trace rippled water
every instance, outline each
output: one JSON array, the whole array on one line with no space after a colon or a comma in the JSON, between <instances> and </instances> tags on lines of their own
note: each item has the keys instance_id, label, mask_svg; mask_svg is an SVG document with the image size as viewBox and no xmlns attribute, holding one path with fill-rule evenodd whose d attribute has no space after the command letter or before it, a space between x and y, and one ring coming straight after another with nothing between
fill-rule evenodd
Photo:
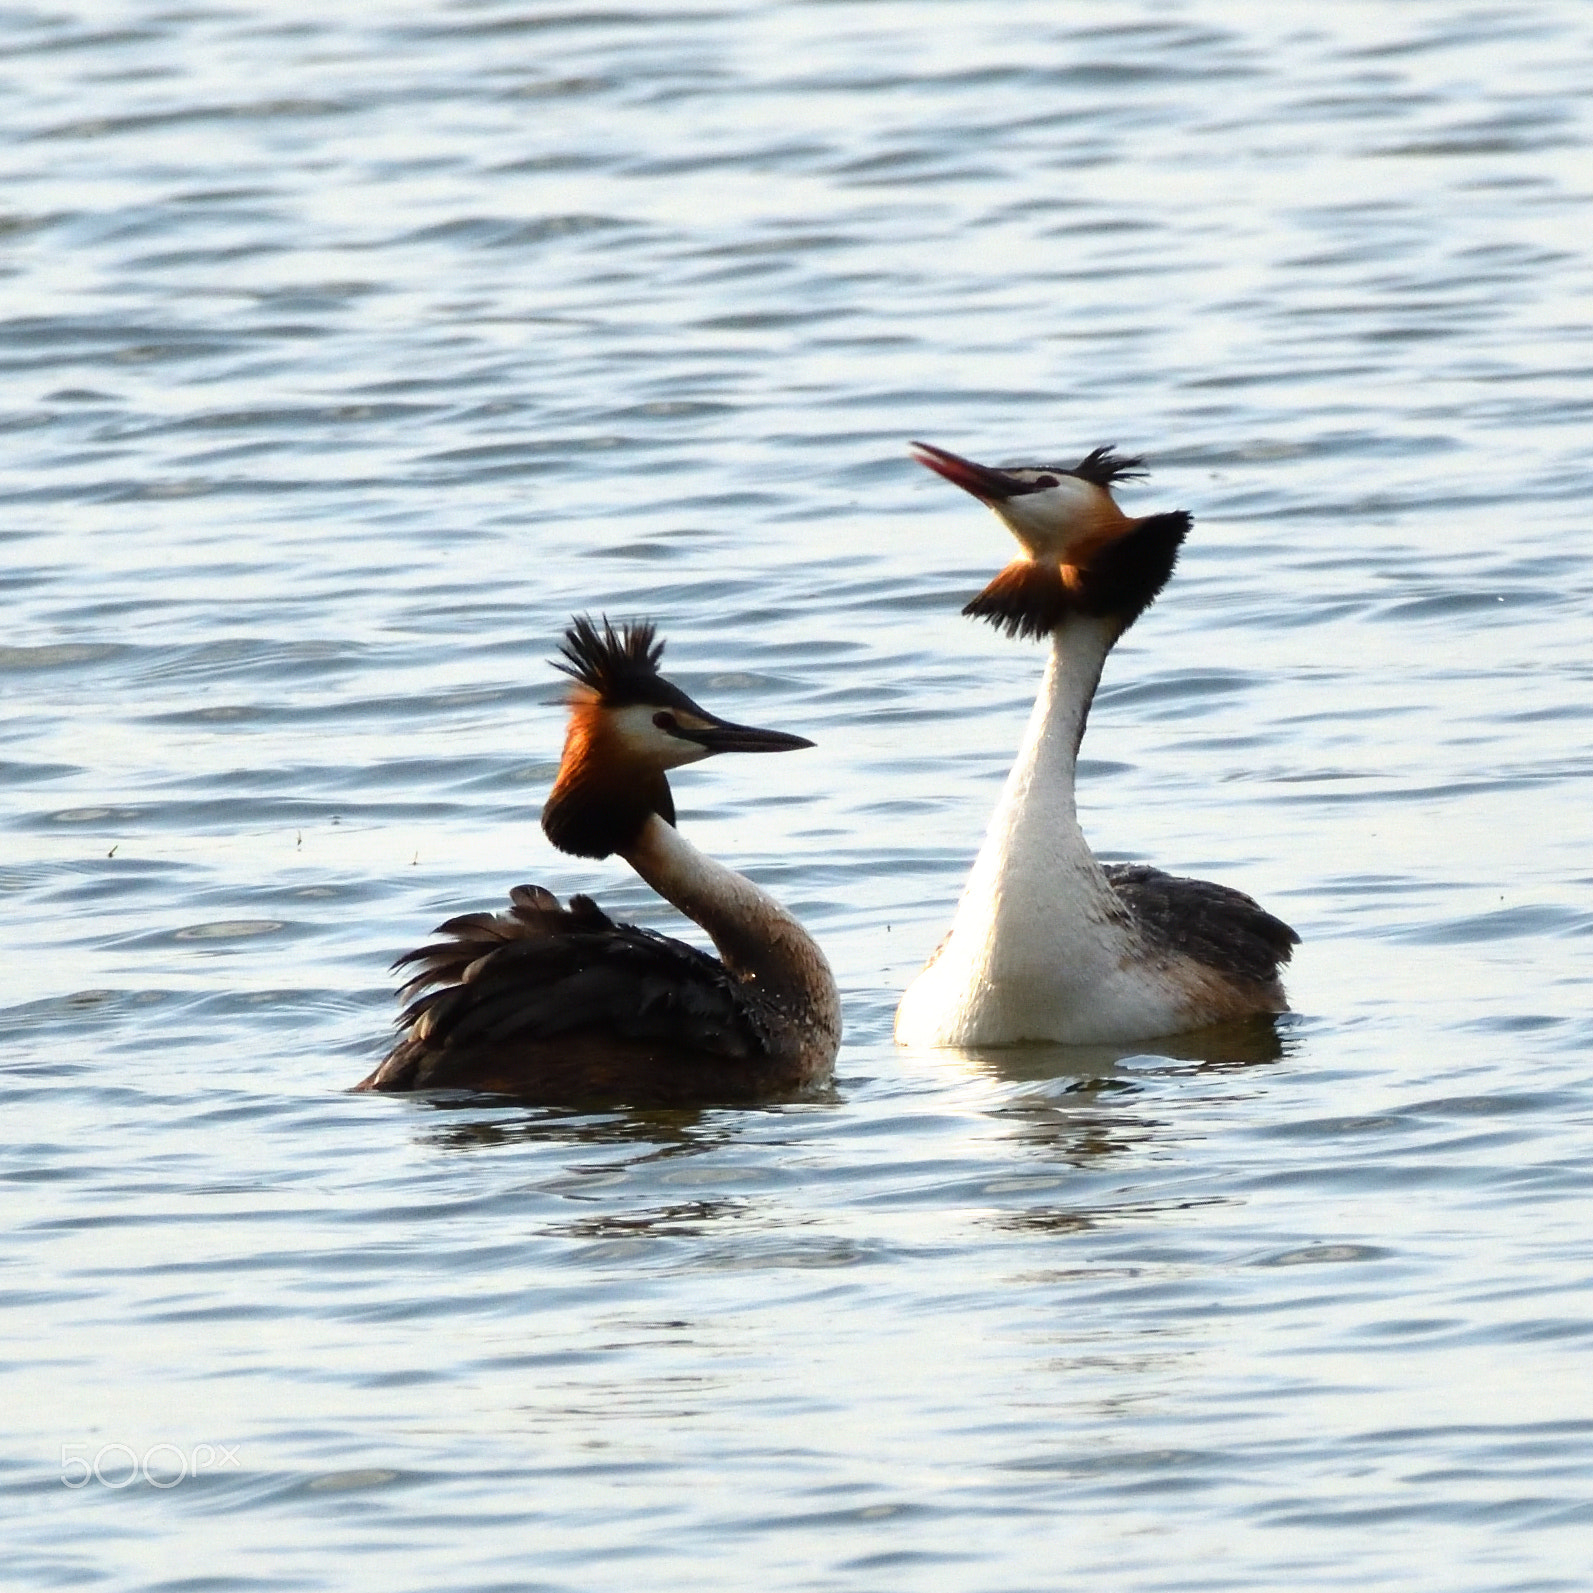
<instances>
[{"instance_id":1,"label":"rippled water","mask_svg":"<svg viewBox=\"0 0 1593 1593\"><path fill-rule=\"evenodd\" d=\"M8 1110L1 1478L10 1576L38 1586L513 1588L1584 1588L1593 1576L1589 756L1591 16L1585 6L1046 4L389 5L357 20L283 4L10 9L0 23L0 426L4 426L3 1087ZM386 963L442 917L533 879L666 927L672 920L622 869L554 855L534 824L562 734L549 654L570 612L658 617L677 679L723 713L812 735L817 752L692 770L675 783L684 826L790 901L826 944L845 990L848 1036L832 1097L778 1110L589 1116L345 1094L383 1049L393 1005ZM889 1041L895 996L943 931L1029 706L1040 656L956 615L1008 550L995 521L904 456L911 435L990 459L1075 455L1108 440L1153 460L1130 511L1187 506L1197 524L1174 584L1113 657L1086 747L1084 823L1100 849L1249 889L1303 932L1281 1045L912 1055Z\"/></svg>"}]
</instances>

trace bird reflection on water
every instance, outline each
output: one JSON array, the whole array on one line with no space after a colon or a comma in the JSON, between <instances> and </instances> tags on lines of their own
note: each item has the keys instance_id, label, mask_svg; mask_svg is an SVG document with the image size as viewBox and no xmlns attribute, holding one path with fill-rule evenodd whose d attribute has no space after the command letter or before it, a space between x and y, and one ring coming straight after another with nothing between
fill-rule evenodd
<instances>
[{"instance_id":1,"label":"bird reflection on water","mask_svg":"<svg viewBox=\"0 0 1593 1593\"><path fill-rule=\"evenodd\" d=\"M1298 1046L1298 1018L1293 1014L1260 1014L1177 1035L1130 1043L1065 1045L1057 1044L965 1048L931 1053L943 1063L950 1056L965 1059L987 1075L1011 1083L1060 1082L1063 1090L1110 1088L1115 1082L1128 1082L1133 1076L1122 1071L1123 1063L1140 1059L1155 1073L1239 1070L1280 1060ZM1170 1069L1159 1063L1176 1064Z\"/></svg>"}]
</instances>

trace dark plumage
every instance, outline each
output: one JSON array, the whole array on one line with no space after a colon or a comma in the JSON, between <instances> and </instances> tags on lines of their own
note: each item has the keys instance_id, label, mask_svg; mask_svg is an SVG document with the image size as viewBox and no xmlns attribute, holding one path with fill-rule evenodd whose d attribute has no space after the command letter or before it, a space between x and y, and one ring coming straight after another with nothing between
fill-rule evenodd
<instances>
[{"instance_id":1,"label":"dark plumage","mask_svg":"<svg viewBox=\"0 0 1593 1593\"><path fill-rule=\"evenodd\" d=\"M601 620L601 632L588 615L574 617L558 648L563 657L549 662L593 693L603 708L615 709L642 704L704 716L705 711L679 687L662 677L658 670L666 645L656 637L656 627L649 621L628 622L616 630L605 614Z\"/></svg>"},{"instance_id":2,"label":"dark plumage","mask_svg":"<svg viewBox=\"0 0 1593 1593\"><path fill-rule=\"evenodd\" d=\"M601 633L588 615L575 616L558 648L564 660L553 660L553 666L596 693L606 706L615 707L654 701L662 682L658 670L665 644L656 639L656 627L648 621L631 622L616 632L605 614Z\"/></svg>"},{"instance_id":3,"label":"dark plumage","mask_svg":"<svg viewBox=\"0 0 1593 1593\"><path fill-rule=\"evenodd\" d=\"M1135 456L1124 458L1117 457L1114 444L1097 447L1075 466L1059 473L1070 474L1109 490L1115 482L1145 477L1149 474L1141 457Z\"/></svg>"},{"instance_id":4,"label":"dark plumage","mask_svg":"<svg viewBox=\"0 0 1593 1593\"><path fill-rule=\"evenodd\" d=\"M1251 897L1231 887L1169 874L1144 864L1105 865L1103 872L1151 950L1181 954L1227 978L1246 981L1264 989L1275 986L1300 937L1290 926L1261 908Z\"/></svg>"},{"instance_id":5,"label":"dark plumage","mask_svg":"<svg viewBox=\"0 0 1593 1593\"><path fill-rule=\"evenodd\" d=\"M397 960L394 968L418 968L400 993L410 1003L398 1021L406 1035L360 1088L384 1091L458 1087L497 1090L535 1103L619 1099L635 1104L763 1098L802 1082L778 1054L759 993L735 978L719 960L670 937L612 920L589 898L575 895L567 908L541 886L519 886L505 912L464 914L439 926L440 939Z\"/></svg>"},{"instance_id":6,"label":"dark plumage","mask_svg":"<svg viewBox=\"0 0 1593 1593\"><path fill-rule=\"evenodd\" d=\"M1155 599L1172 575L1182 545L1192 525L1191 516L1183 510L1149 516L1131 523L1132 528L1100 549L1076 570L1075 591L1077 612L1118 619L1125 632Z\"/></svg>"}]
</instances>

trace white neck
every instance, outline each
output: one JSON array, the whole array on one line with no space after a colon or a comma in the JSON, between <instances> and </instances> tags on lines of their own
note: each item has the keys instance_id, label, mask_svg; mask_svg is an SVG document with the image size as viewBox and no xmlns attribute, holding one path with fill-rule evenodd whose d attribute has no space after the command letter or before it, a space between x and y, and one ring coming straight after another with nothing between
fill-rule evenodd
<instances>
[{"instance_id":1,"label":"white neck","mask_svg":"<svg viewBox=\"0 0 1593 1593\"><path fill-rule=\"evenodd\" d=\"M1067 823L1076 830L1075 788L1077 755L1106 658L1118 635L1118 624L1109 620L1069 618L1053 635L1047 665L1021 745L996 812L998 817L1010 803L1030 807L1035 799L1027 793L1044 789L1056 805L1065 806Z\"/></svg>"},{"instance_id":2,"label":"white neck","mask_svg":"<svg viewBox=\"0 0 1593 1593\"><path fill-rule=\"evenodd\" d=\"M895 1032L902 1043L937 1046L1011 1043L1024 1040L1087 1040L1117 1020L1102 1010L1117 1002L1132 941L1121 906L1078 825L1074 790L1078 748L1104 661L1120 630L1117 621L1071 616L1053 635L1050 657L1023 741L991 820L946 942L902 999Z\"/></svg>"},{"instance_id":3,"label":"white neck","mask_svg":"<svg viewBox=\"0 0 1593 1593\"><path fill-rule=\"evenodd\" d=\"M840 1030L839 999L830 969L816 943L786 909L742 875L698 851L674 827L655 814L648 819L635 845L623 856L656 892L707 931L728 970L746 983L755 981L765 994L801 1010L813 1023L831 1027L838 1041Z\"/></svg>"},{"instance_id":4,"label":"white neck","mask_svg":"<svg viewBox=\"0 0 1593 1593\"><path fill-rule=\"evenodd\" d=\"M1103 890L1109 890L1078 824L1075 792L1077 752L1106 657L1119 632L1114 620L1071 618L1053 634L1050 654L1022 744L1008 776L968 882L953 931L958 932L971 912L995 951L1022 957L1055 921L1058 900L1073 896L1080 880L1099 879Z\"/></svg>"}]
</instances>

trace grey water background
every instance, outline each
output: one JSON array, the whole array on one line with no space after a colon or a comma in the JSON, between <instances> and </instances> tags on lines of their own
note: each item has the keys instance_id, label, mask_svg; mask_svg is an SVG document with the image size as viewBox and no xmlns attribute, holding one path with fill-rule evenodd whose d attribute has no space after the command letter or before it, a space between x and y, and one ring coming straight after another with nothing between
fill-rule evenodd
<instances>
[{"instance_id":1,"label":"grey water background","mask_svg":"<svg viewBox=\"0 0 1593 1593\"><path fill-rule=\"evenodd\" d=\"M1580 4L901 3L310 5L20 6L0 15L0 406L6 630L0 640L5 1240L0 1245L0 1498L8 1579L32 1587L544 1589L1585 1588L1593 1577L1590 599L1592 12ZM849 1027L832 1096L771 1110L592 1115L349 1095L386 1043L393 958L441 919L531 879L669 929L678 922L622 869L554 854L535 825L562 736L552 649L571 612L658 618L675 678L721 713L810 735L815 752L710 764L675 781L687 832L788 900L830 951ZM904 456L909 436L985 458L1074 458L1108 440L1152 460L1130 512L1186 506L1197 523L1174 583L1111 659L1086 745L1082 817L1099 850L1245 887L1303 932L1277 1057L1178 1043L1113 1052L904 1053L889 1038L895 997L943 932L1032 699L1041 658L956 614L1010 550L996 522Z\"/></svg>"}]
</instances>

